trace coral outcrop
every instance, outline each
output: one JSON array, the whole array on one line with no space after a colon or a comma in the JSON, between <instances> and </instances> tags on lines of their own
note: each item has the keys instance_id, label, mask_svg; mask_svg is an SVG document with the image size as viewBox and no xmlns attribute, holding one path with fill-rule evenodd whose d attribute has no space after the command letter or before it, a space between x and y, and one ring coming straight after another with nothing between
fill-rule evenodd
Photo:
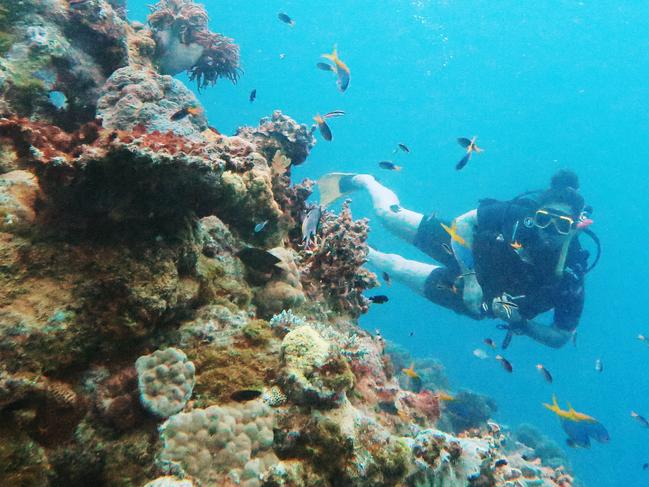
<instances>
[{"instance_id":1,"label":"coral outcrop","mask_svg":"<svg viewBox=\"0 0 649 487\"><path fill-rule=\"evenodd\" d=\"M369 227L366 220L354 220L347 203L338 214L324 210L306 243L301 229L313 183L291 181L291 167L305 162L315 143L312 128L278 111L229 137L210 126L196 96L170 75L186 70L201 89L223 78L235 81L241 73L238 47L229 39L208 30L206 9L188 0L162 0L153 6L148 27L126 20L123 0L0 1L0 484L26 486L245 487L406 487L511 485L569 486L573 481L564 458L537 435L521 429L516 437L490 420L495 408L482 396L459 392L450 402L442 365L431 359L413 359L402 351L388 354L382 336L359 329L358 320L370 304L363 294L377 284L376 277L364 268ZM421 377L416 388L399 373L413 361Z\"/></svg>"}]
</instances>

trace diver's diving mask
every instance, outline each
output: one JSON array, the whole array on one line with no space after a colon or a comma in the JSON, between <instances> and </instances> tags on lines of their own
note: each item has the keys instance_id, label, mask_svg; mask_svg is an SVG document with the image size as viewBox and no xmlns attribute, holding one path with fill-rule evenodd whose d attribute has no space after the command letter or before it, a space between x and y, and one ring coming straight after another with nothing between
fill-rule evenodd
<instances>
[{"instance_id":1,"label":"diver's diving mask","mask_svg":"<svg viewBox=\"0 0 649 487\"><path fill-rule=\"evenodd\" d=\"M557 233L561 235L568 235L575 226L575 221L570 217L562 214L554 213L543 209L535 211L534 220L534 225L539 228L544 229L548 228L552 223Z\"/></svg>"}]
</instances>

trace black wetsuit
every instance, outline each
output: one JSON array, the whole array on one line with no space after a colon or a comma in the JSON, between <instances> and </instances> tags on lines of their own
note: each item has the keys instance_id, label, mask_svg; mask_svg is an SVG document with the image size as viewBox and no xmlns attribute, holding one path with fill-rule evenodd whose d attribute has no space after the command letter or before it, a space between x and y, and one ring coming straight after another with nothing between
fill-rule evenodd
<instances>
[{"instance_id":1,"label":"black wetsuit","mask_svg":"<svg viewBox=\"0 0 649 487\"><path fill-rule=\"evenodd\" d=\"M541 313L554 309L554 325L561 329L571 331L577 327L584 303L584 276L587 264L588 252L582 249L577 238L573 238L569 248L563 277L556 277L555 272L558 255L536 251L533 256L534 265L523 261L511 244L514 240L527 248L534 248L536 229L526 227L523 223L536 209L530 201L501 202L493 200L483 200L477 210L477 227L472 248L475 264L476 276L484 294L484 302L488 303L505 292L513 296L526 296L517 301L519 314L525 319L531 319ZM440 223L450 226L450 222L441 220L435 215L423 218L413 244L443 265L430 273L425 286L425 296L431 301L460 313L470 315L463 301L461 271L454 257L450 252L450 236L442 227Z\"/></svg>"}]
</instances>

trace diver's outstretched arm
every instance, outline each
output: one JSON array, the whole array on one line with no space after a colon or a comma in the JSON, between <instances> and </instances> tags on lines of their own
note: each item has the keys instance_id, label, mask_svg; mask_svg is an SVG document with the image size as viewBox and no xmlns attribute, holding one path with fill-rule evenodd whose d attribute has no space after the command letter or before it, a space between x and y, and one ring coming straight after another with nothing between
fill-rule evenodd
<instances>
[{"instance_id":1,"label":"diver's outstretched arm","mask_svg":"<svg viewBox=\"0 0 649 487\"><path fill-rule=\"evenodd\" d=\"M423 216L422 214L400 207L398 196L395 193L378 182L373 176L366 174L359 174L351 177L349 183L356 189L365 189L370 195L375 213L385 227L394 234L410 243L414 241L418 229Z\"/></svg>"},{"instance_id":2,"label":"diver's outstretched arm","mask_svg":"<svg viewBox=\"0 0 649 487\"><path fill-rule=\"evenodd\" d=\"M427 279L431 273L437 266L406 259L399 255L383 253L369 247L368 257L368 263L381 271L387 272L391 277L407 286L424 297L425 295L425 284Z\"/></svg>"},{"instance_id":3,"label":"diver's outstretched arm","mask_svg":"<svg viewBox=\"0 0 649 487\"><path fill-rule=\"evenodd\" d=\"M523 333L538 342L553 348L560 348L568 342L572 336L573 332L559 328L554 325L549 326L541 324L532 320L527 320L523 329Z\"/></svg>"}]
</instances>

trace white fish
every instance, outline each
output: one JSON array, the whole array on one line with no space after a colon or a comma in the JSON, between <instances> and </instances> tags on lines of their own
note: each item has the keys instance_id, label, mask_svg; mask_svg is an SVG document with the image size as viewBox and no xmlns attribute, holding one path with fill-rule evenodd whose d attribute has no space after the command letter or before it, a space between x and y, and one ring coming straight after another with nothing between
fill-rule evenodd
<instances>
[{"instance_id":1,"label":"white fish","mask_svg":"<svg viewBox=\"0 0 649 487\"><path fill-rule=\"evenodd\" d=\"M599 373L603 372L603 365L601 359L598 358L595 363L595 371L599 372Z\"/></svg>"},{"instance_id":2,"label":"white fish","mask_svg":"<svg viewBox=\"0 0 649 487\"><path fill-rule=\"evenodd\" d=\"M488 354L483 350L478 348L473 351L473 355L478 358L482 360L486 359L488 358Z\"/></svg>"}]
</instances>

